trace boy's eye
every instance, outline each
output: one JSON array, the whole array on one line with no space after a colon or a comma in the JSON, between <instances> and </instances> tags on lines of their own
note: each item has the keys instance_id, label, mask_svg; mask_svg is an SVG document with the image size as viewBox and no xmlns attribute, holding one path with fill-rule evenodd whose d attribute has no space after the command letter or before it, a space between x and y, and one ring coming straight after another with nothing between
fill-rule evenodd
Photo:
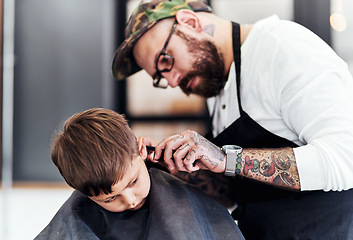
<instances>
[{"instance_id":1,"label":"boy's eye","mask_svg":"<svg viewBox=\"0 0 353 240\"><path fill-rule=\"evenodd\" d=\"M136 183L138 179L136 179L128 185L130 186L128 187L131 187L136 184Z\"/></svg>"},{"instance_id":2,"label":"boy's eye","mask_svg":"<svg viewBox=\"0 0 353 240\"><path fill-rule=\"evenodd\" d=\"M109 203L113 201L116 197L117 196L114 196L105 201L105 203Z\"/></svg>"}]
</instances>

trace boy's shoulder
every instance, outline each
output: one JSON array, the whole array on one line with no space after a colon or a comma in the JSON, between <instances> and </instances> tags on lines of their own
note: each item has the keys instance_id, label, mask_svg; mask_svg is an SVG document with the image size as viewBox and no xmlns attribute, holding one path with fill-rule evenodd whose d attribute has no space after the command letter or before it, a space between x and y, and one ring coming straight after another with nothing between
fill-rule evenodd
<instances>
[{"instance_id":1,"label":"boy's shoulder","mask_svg":"<svg viewBox=\"0 0 353 240\"><path fill-rule=\"evenodd\" d=\"M99 239L91 230L83 220L78 216L79 212L82 207L89 209L92 209L93 205L91 206L93 202L86 196L79 192L80 191L75 190L65 203L61 207L51 221L39 234L34 240L59 239L68 239L73 236L78 239L84 239L95 240Z\"/></svg>"},{"instance_id":2,"label":"boy's shoulder","mask_svg":"<svg viewBox=\"0 0 353 240\"><path fill-rule=\"evenodd\" d=\"M178 239L205 239L204 236L214 236L207 239L243 239L241 234L234 221L226 208L194 186L181 180L170 174L158 169L150 168L151 186L149 197L150 225L150 230L155 226L155 231L162 236L173 235L173 233L178 233ZM217 223L213 220L217 218ZM188 229L187 233L184 229Z\"/></svg>"}]
</instances>

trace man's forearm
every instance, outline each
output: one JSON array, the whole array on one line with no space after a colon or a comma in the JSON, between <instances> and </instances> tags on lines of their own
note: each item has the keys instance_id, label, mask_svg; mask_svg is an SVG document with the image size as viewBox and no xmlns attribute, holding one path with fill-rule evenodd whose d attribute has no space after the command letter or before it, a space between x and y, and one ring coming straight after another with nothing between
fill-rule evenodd
<instances>
[{"instance_id":1,"label":"man's forearm","mask_svg":"<svg viewBox=\"0 0 353 240\"><path fill-rule=\"evenodd\" d=\"M300 183L294 154L292 148L282 148L280 149L244 149L238 160L237 158L237 169L241 170L236 174L249 178L269 184L282 188L293 190L300 190ZM214 174L213 172L201 170L193 173L179 172L174 175L196 186L214 198L225 206L228 207L232 206L234 202L232 190L232 181L230 177L226 177L223 173Z\"/></svg>"},{"instance_id":2,"label":"man's forearm","mask_svg":"<svg viewBox=\"0 0 353 240\"><path fill-rule=\"evenodd\" d=\"M296 161L295 158L294 153L292 148L283 148L279 149L244 149L240 156L237 160L237 166L238 172L237 174L242 176L263 182L269 184L283 188L294 190L300 190L300 184Z\"/></svg>"}]
</instances>

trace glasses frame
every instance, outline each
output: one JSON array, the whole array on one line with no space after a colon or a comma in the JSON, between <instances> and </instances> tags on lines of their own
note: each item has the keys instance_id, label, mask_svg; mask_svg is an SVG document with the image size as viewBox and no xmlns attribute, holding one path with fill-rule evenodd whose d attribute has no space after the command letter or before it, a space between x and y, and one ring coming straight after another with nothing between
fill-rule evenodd
<instances>
[{"instance_id":1,"label":"glasses frame","mask_svg":"<svg viewBox=\"0 0 353 240\"><path fill-rule=\"evenodd\" d=\"M153 76L153 86L157 88L162 88L164 89L168 87L168 85L164 86L160 86L159 84L162 78L163 78L162 73L169 72L171 71L174 65L174 57L166 53L166 50L170 40L173 34L178 23L176 19L171 30L167 39L162 50L158 56L155 63L156 68L156 72ZM166 68L161 70L160 71L158 66L159 60L162 56L166 56L173 60L170 68Z\"/></svg>"}]
</instances>

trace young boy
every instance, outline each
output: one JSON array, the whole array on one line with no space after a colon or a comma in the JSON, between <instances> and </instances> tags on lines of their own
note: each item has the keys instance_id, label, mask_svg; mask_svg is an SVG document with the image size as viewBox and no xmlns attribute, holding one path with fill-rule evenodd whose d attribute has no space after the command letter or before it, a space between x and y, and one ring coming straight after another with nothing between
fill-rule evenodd
<instances>
[{"instance_id":1,"label":"young boy","mask_svg":"<svg viewBox=\"0 0 353 240\"><path fill-rule=\"evenodd\" d=\"M215 201L188 184L163 171L153 168L148 169L144 161L147 156L147 150L141 137L137 140L123 116L111 110L94 108L74 115L65 122L63 131L56 134L53 140L51 151L52 160L65 180L72 188L76 189L44 230L35 239L172 239L244 239L227 210Z\"/></svg>"}]
</instances>

